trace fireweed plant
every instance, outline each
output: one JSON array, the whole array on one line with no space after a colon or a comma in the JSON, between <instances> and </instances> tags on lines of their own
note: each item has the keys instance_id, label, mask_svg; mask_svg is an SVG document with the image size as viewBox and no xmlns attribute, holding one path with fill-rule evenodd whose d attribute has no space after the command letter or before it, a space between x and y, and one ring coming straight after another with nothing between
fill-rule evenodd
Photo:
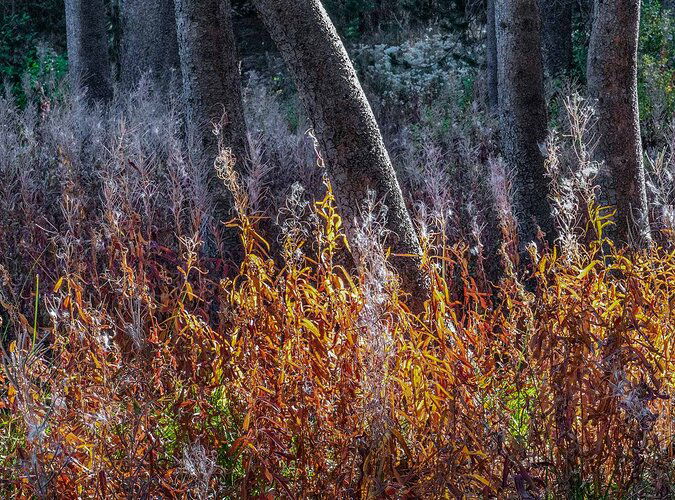
<instances>
[{"instance_id":1,"label":"fireweed plant","mask_svg":"<svg viewBox=\"0 0 675 500\"><path fill-rule=\"evenodd\" d=\"M205 166L185 154L176 99L161 99L147 84L106 108L88 109L80 96L66 94L57 101L38 94L21 110L8 94L0 100L0 249L0 308L3 368L0 374L0 492L10 497L320 498L571 497L575 498L668 497L674 494L675 254L672 244L672 150L667 143L649 161L656 237L654 247L637 253L616 248L603 237L612 212L594 200L593 112L572 88L557 97L561 111L556 129L545 146L560 239L554 248L532 243L524 256L515 238L519 214L513 212L511 174L495 154L492 120L480 109L446 131L445 110L427 108L418 124L386 133L417 223L433 291L421 315L412 314L389 261L384 205L372 197L347 243L329 181L325 179L311 136L286 124L280 107L260 80L252 79L247 90L253 165L244 177L236 172L237 159L224 147L214 165L232 195L235 210L228 226L214 222ZM227 243L238 237L243 258L229 257ZM270 197L282 181L289 183L282 196ZM203 252L205 238L217 251Z\"/></svg>"}]
</instances>

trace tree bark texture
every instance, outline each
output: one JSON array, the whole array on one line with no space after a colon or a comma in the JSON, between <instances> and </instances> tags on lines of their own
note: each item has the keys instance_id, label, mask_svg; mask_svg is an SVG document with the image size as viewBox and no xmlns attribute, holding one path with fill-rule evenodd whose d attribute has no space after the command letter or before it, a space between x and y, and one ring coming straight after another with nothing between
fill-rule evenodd
<instances>
[{"instance_id":1,"label":"tree bark texture","mask_svg":"<svg viewBox=\"0 0 675 500\"><path fill-rule=\"evenodd\" d=\"M179 68L180 64L179 58L174 5L174 0L120 0L121 34L120 61L120 79L123 86L128 89L136 85L142 76L150 72L154 81L166 86L170 80L172 70Z\"/></svg>"},{"instance_id":2,"label":"tree bark texture","mask_svg":"<svg viewBox=\"0 0 675 500\"><path fill-rule=\"evenodd\" d=\"M241 81L232 24L232 16L230 0L175 0L175 9L183 86L186 105L186 125L191 138L189 142L193 148L192 156L206 163L210 173L209 180L210 189L214 196L216 218L223 222L231 218L231 195L217 175L212 165L218 153L219 138L224 146L231 148L236 158L236 168L241 172L249 158L249 151L242 96ZM218 122L222 125L220 138L214 135L213 129Z\"/></svg>"},{"instance_id":3,"label":"tree bark texture","mask_svg":"<svg viewBox=\"0 0 675 500\"><path fill-rule=\"evenodd\" d=\"M594 17L589 47L588 66L588 93L597 110L597 129L599 140L596 152L598 160L605 162L599 177L600 191L600 204L616 207L616 227L609 227L609 236L624 244L630 243L639 246L650 243L650 232L640 129L637 86L637 54L640 12L640 0L595 0Z\"/></svg>"},{"instance_id":4,"label":"tree bark texture","mask_svg":"<svg viewBox=\"0 0 675 500\"><path fill-rule=\"evenodd\" d=\"M414 308L428 295L429 286L428 279L420 269L421 249L394 170L372 111L342 42L320 1L316 0L254 0L267 28L278 47L293 77L319 143L348 237L352 236L355 221L359 219L364 209L368 191L373 190L377 198L387 204L387 228L394 238L388 241L394 254L408 254L416 257L393 257L392 263L399 273L404 289L413 294Z\"/></svg>"},{"instance_id":5,"label":"tree bark texture","mask_svg":"<svg viewBox=\"0 0 675 500\"><path fill-rule=\"evenodd\" d=\"M544 67L549 77L556 78L569 73L573 65L573 46L572 42L573 24L573 0L539 0L540 11L541 15L542 47L544 62Z\"/></svg>"},{"instance_id":6,"label":"tree bark texture","mask_svg":"<svg viewBox=\"0 0 675 500\"><path fill-rule=\"evenodd\" d=\"M487 38L486 42L487 60L487 76L488 98L489 110L495 113L498 111L498 72L497 49L497 44L495 20L495 0L487 0Z\"/></svg>"},{"instance_id":7,"label":"tree bark texture","mask_svg":"<svg viewBox=\"0 0 675 500\"><path fill-rule=\"evenodd\" d=\"M87 97L93 101L108 101L112 95L111 80L111 70L109 58L106 28L107 21L104 0L65 0L65 6L67 33L67 45L70 77L73 85L80 85L87 90Z\"/></svg>"},{"instance_id":8,"label":"tree bark texture","mask_svg":"<svg viewBox=\"0 0 675 500\"><path fill-rule=\"evenodd\" d=\"M496 0L495 4L498 57L499 96L501 123L502 149L507 166L514 171L514 199L516 212L519 220L519 236L521 249L530 242L537 240L538 227L544 232L549 243L555 240L556 234L549 197L549 182L545 170L545 158L541 148L547 137L547 114L544 93L542 59L540 47L540 21L537 0Z\"/></svg>"}]
</instances>

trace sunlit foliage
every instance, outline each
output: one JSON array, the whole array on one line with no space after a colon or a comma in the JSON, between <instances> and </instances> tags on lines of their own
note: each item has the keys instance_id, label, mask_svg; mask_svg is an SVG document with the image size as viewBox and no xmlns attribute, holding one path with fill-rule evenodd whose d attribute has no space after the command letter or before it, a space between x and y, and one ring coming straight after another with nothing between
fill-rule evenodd
<instances>
[{"instance_id":1,"label":"sunlit foliage","mask_svg":"<svg viewBox=\"0 0 675 500\"><path fill-rule=\"evenodd\" d=\"M531 251L532 273L525 286L513 273L489 289L480 289L468 270L467 248L457 244L438 255L427 250L425 264L433 279L433 295L421 317L412 315L383 254L358 260L354 274L337 262L346 245L330 191L303 213L292 208L283 246L284 265L277 265L267 254L267 244L256 231L257 221L223 154L222 174L236 193L240 215L235 219L246 254L236 277L210 284L195 240L182 240L182 253L144 253L140 228L132 227L110 247L110 265L120 276L116 288L96 288L102 277L73 271L37 297L37 308L48 307L52 320L47 336L39 335L33 320L17 313L9 327L18 334L5 351L0 448L4 492L19 496L52 493L83 496L202 495L309 497L316 495L371 497L526 494L567 493L618 496L644 487L663 494L672 480L672 416L675 254L661 249L630 256L601 242L602 220L595 210L594 241L573 255ZM377 215L365 219L363 233L378 240ZM125 336L116 326L123 317L128 332ZM223 309L212 317L215 303Z\"/></svg>"}]
</instances>

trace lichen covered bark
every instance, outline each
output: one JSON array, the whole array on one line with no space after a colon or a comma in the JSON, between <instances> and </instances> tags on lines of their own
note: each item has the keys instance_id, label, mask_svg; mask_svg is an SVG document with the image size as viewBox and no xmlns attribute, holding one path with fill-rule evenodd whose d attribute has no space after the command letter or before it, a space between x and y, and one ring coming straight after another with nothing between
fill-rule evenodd
<instances>
[{"instance_id":1,"label":"lichen covered bark","mask_svg":"<svg viewBox=\"0 0 675 500\"><path fill-rule=\"evenodd\" d=\"M572 68L573 60L573 41L572 37L573 27L573 0L539 0L540 11L541 15L542 49L544 61L544 67L549 77L556 78L569 74Z\"/></svg>"},{"instance_id":2,"label":"lichen covered bark","mask_svg":"<svg viewBox=\"0 0 675 500\"><path fill-rule=\"evenodd\" d=\"M136 85L141 77L150 72L155 82L165 85L169 82L172 70L178 69L180 64L179 60L174 5L173 0L120 0L121 35L120 54L120 79L124 88L131 88Z\"/></svg>"},{"instance_id":3,"label":"lichen covered bark","mask_svg":"<svg viewBox=\"0 0 675 500\"><path fill-rule=\"evenodd\" d=\"M93 101L107 101L111 96L111 72L108 51L106 27L106 10L103 0L66 0L65 5L67 32L67 43L70 79L73 85L79 85L86 89L88 98Z\"/></svg>"},{"instance_id":4,"label":"lichen covered bark","mask_svg":"<svg viewBox=\"0 0 675 500\"><path fill-rule=\"evenodd\" d=\"M241 80L232 25L232 16L230 0L175 0L175 6L183 88L186 105L186 121L193 157L206 163L209 170L209 188L214 197L217 218L222 221L231 219L231 197L212 166L218 152L218 142L231 149L236 158L236 169L243 171L249 155L242 97ZM220 138L212 132L216 123L222 124Z\"/></svg>"},{"instance_id":5,"label":"lichen covered bark","mask_svg":"<svg viewBox=\"0 0 675 500\"><path fill-rule=\"evenodd\" d=\"M254 0L268 30L278 47L294 79L303 103L307 111L322 152L348 238L353 234L354 223L361 217L369 190L374 191L378 200L382 200L388 207L387 228L393 237L388 241L394 254L407 254L415 257L393 257L392 262L398 271L405 289L413 294L414 301L419 305L428 294L428 279L420 270L420 246L397 179L373 114L344 46L326 12L319 0Z\"/></svg>"},{"instance_id":6,"label":"lichen covered bark","mask_svg":"<svg viewBox=\"0 0 675 500\"><path fill-rule=\"evenodd\" d=\"M598 159L604 162L604 166L598 178L600 186L600 204L616 206L615 226L608 228L609 235L622 243L630 243L640 246L651 242L640 130L637 85L637 52L640 12L640 0L596 0L594 8L594 19L589 47L588 68L588 90L597 112L598 147L596 151Z\"/></svg>"},{"instance_id":7,"label":"lichen covered bark","mask_svg":"<svg viewBox=\"0 0 675 500\"><path fill-rule=\"evenodd\" d=\"M495 19L495 0L487 0L487 18L486 43L487 77L488 103L490 111L494 112L498 112L498 74L497 45Z\"/></svg>"},{"instance_id":8,"label":"lichen covered bark","mask_svg":"<svg viewBox=\"0 0 675 500\"><path fill-rule=\"evenodd\" d=\"M543 231L549 243L555 240L556 234L549 197L550 183L545 171L545 158L541 146L547 138L547 115L544 93L542 59L540 48L540 21L537 0L496 0L495 6L498 55L499 98L503 155L508 166L515 174L515 191L514 200L519 223L519 236L521 248L530 242L537 240L538 228Z\"/></svg>"}]
</instances>

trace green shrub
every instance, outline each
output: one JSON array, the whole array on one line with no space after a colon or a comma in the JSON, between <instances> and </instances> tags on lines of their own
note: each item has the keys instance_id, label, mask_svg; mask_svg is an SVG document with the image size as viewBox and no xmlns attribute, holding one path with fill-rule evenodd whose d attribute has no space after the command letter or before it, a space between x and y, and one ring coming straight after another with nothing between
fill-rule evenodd
<instances>
[{"instance_id":1,"label":"green shrub","mask_svg":"<svg viewBox=\"0 0 675 500\"><path fill-rule=\"evenodd\" d=\"M63 0L26 0L0 6L0 83L8 82L21 102L25 101L26 97L22 82L27 74L29 86L33 88L46 77L52 82L64 75L67 70L64 9ZM45 91L50 85L44 85Z\"/></svg>"},{"instance_id":2,"label":"green shrub","mask_svg":"<svg viewBox=\"0 0 675 500\"><path fill-rule=\"evenodd\" d=\"M639 52L639 78L638 87L641 117L644 121L652 118L654 114L661 115L665 118L672 115L675 110L675 24L671 15L667 14L662 7L660 0L646 0L643 4L640 29Z\"/></svg>"}]
</instances>

